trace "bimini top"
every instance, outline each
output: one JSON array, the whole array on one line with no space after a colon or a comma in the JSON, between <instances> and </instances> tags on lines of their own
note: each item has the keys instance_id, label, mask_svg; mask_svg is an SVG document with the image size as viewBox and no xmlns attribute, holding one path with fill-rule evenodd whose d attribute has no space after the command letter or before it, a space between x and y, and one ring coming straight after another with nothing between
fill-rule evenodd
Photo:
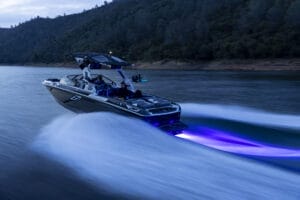
<instances>
[{"instance_id":1,"label":"bimini top","mask_svg":"<svg viewBox=\"0 0 300 200\"><path fill-rule=\"evenodd\" d=\"M87 63L88 61L91 65L91 68L96 69L100 69L106 67L108 67L112 69L119 69L123 67L124 66L130 66L131 64L119 58L108 54L90 53L75 53L74 56L78 64L82 64L87 58Z\"/></svg>"}]
</instances>

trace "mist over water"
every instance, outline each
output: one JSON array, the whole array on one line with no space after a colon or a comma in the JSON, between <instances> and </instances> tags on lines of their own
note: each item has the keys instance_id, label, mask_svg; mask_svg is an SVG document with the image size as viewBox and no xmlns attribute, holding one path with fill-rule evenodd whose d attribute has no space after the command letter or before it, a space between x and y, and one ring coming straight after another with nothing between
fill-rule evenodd
<instances>
[{"instance_id":1,"label":"mist over water","mask_svg":"<svg viewBox=\"0 0 300 200\"><path fill-rule=\"evenodd\" d=\"M299 175L290 173L241 158L235 157L168 135L153 127L139 120L127 118L110 113L94 113L79 115L66 115L56 119L42 130L32 147L36 151L62 163L76 172L82 179L99 187L103 187L124 194L153 199L197 199L206 198L229 199L243 199L247 198L256 199L299 199L300 180ZM201 113L209 115L211 113L203 110L211 110L212 106L192 104L183 104L184 116L188 116ZM239 119L244 122L249 120L249 114L243 108ZM229 115L231 109L220 106L214 106L220 109L225 109ZM238 109L234 108L231 113L235 115ZM275 115L283 120L286 116ZM270 117L268 126L273 123ZM272 115L264 113L268 116Z\"/></svg>"}]
</instances>

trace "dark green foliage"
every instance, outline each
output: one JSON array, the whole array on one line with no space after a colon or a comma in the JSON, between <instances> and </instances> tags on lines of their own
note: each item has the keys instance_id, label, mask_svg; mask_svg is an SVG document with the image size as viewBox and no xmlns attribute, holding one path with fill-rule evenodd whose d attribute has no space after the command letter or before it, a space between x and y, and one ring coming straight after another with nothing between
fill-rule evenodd
<instances>
[{"instance_id":1,"label":"dark green foliage","mask_svg":"<svg viewBox=\"0 0 300 200\"><path fill-rule=\"evenodd\" d=\"M131 60L146 60L150 61L168 59L197 61L201 60L245 58L281 58L300 57L300 0L171 0L116 0L111 3L107 3L103 6L76 15L64 16L52 19L38 17L11 29L0 29L0 63L20 63L41 62L45 63L62 62L67 62L72 59L70 55L74 52L83 51L89 51L106 52L111 51L118 56Z\"/></svg>"}]
</instances>

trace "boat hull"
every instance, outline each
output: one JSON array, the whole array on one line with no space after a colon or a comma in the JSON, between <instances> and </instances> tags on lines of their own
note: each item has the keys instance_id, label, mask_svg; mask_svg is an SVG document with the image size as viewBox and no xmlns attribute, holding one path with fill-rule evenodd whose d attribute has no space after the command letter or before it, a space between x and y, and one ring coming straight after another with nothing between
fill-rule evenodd
<instances>
[{"instance_id":1,"label":"boat hull","mask_svg":"<svg viewBox=\"0 0 300 200\"><path fill-rule=\"evenodd\" d=\"M64 90L60 88L50 86L46 86L47 88L53 96L58 103L67 109L77 113L101 112L111 112L124 115L136 117L141 118L149 122L156 123L157 120L162 122L163 121L164 122L173 115L174 121L179 120L180 116L180 112L178 112L161 116L145 116L135 115L135 114L131 112L127 112L126 110L122 110L118 108L114 107L109 104L90 98L87 95L89 94L82 94L72 91Z\"/></svg>"},{"instance_id":2,"label":"boat hull","mask_svg":"<svg viewBox=\"0 0 300 200\"><path fill-rule=\"evenodd\" d=\"M77 113L81 113L100 112L112 112L124 115L131 116L135 116L131 113L129 113L122 110L120 110L109 105L88 97L85 94L75 93L72 91L63 90L59 88L48 86L46 86L47 88L53 96L58 103L67 109Z\"/></svg>"},{"instance_id":3,"label":"boat hull","mask_svg":"<svg viewBox=\"0 0 300 200\"><path fill-rule=\"evenodd\" d=\"M117 108L111 105L89 97L88 94L83 94L69 90L65 90L61 88L46 85L47 88L53 96L58 103L65 108L74 112L79 113L103 112L110 112L127 116L141 119L171 134L177 134L181 132L186 126L180 122L180 111L173 113L154 116L141 116L131 112L129 112L124 109Z\"/></svg>"}]
</instances>

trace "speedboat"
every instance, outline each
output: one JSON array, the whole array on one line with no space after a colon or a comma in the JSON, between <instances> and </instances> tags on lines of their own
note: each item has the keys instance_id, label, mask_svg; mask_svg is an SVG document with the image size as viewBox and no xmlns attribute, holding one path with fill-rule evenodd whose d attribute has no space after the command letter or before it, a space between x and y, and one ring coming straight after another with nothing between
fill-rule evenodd
<instances>
[{"instance_id":1,"label":"speedboat","mask_svg":"<svg viewBox=\"0 0 300 200\"><path fill-rule=\"evenodd\" d=\"M76 113L97 112L111 112L141 119L172 134L178 134L185 126L180 120L181 109L178 104L164 98L147 94L135 89L132 83L125 74L122 68L130 64L121 59L111 55L92 53L80 54L75 54L75 59L80 65L84 59L88 59L90 69L98 69L107 68L117 71L121 78L124 85L130 86L125 96L119 94L122 89L121 84L116 82L103 74L92 74L91 80L86 80L83 74L67 75L60 79L54 78L44 80L43 83L54 97L57 102L64 107ZM100 76L102 81L101 84L94 81Z\"/></svg>"}]
</instances>

